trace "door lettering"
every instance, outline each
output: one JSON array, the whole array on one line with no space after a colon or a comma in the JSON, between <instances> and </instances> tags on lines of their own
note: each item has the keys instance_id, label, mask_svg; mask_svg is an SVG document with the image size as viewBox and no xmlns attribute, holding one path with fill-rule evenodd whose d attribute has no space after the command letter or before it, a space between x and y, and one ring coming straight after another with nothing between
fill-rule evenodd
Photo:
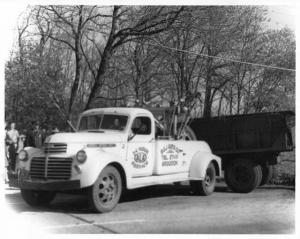
<instances>
[{"instance_id":1,"label":"door lettering","mask_svg":"<svg viewBox=\"0 0 300 239\"><path fill-rule=\"evenodd\" d=\"M177 147L173 144L169 144L165 146L161 149L162 165L163 166L174 166L178 164L179 154L179 153L183 151Z\"/></svg>"}]
</instances>

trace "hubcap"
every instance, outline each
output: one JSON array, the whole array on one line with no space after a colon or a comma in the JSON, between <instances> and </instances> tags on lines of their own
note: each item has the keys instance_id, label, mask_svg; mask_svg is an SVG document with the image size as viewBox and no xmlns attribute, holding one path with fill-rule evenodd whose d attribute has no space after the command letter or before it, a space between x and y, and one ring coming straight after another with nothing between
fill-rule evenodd
<instances>
[{"instance_id":1,"label":"hubcap","mask_svg":"<svg viewBox=\"0 0 300 239\"><path fill-rule=\"evenodd\" d=\"M98 189L97 193L100 201L101 203L106 204L110 203L116 196L118 187L117 185L117 181L114 175L110 174L106 174L108 175L103 175L97 189Z\"/></svg>"},{"instance_id":2,"label":"hubcap","mask_svg":"<svg viewBox=\"0 0 300 239\"><path fill-rule=\"evenodd\" d=\"M205 179L205 186L208 186L206 187L210 186L211 181L209 176L206 176Z\"/></svg>"},{"instance_id":3,"label":"hubcap","mask_svg":"<svg viewBox=\"0 0 300 239\"><path fill-rule=\"evenodd\" d=\"M205 182L205 186L208 187L214 182L212 182L213 180L213 173L211 169L209 168L208 167L204 181Z\"/></svg>"}]
</instances>

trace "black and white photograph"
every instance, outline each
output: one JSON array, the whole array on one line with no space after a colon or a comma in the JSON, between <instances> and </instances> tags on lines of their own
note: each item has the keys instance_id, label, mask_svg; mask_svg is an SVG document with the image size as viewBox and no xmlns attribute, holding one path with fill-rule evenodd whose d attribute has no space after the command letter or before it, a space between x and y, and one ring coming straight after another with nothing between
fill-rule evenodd
<instances>
[{"instance_id":1,"label":"black and white photograph","mask_svg":"<svg viewBox=\"0 0 300 239\"><path fill-rule=\"evenodd\" d=\"M296 205L300 203L296 185L296 74L296 23L299 7L298 1L190 1L152 2L106 1L5 1L1 5L1 97L1 122L3 143L1 147L1 191L4 199L1 204L3 232L1 238L40 238L45 235L57 236L77 234L83 236L117 234L143 234L182 237L228 236L264 238L297 238L299 231Z\"/></svg>"}]
</instances>

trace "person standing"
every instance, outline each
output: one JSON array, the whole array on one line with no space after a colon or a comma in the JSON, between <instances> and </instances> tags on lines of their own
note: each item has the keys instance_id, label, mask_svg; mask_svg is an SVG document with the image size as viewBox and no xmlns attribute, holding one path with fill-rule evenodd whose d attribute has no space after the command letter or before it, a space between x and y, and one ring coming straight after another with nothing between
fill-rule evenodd
<instances>
[{"instance_id":1,"label":"person standing","mask_svg":"<svg viewBox=\"0 0 300 239\"><path fill-rule=\"evenodd\" d=\"M55 126L52 130L52 134L59 133L60 132L57 126Z\"/></svg>"},{"instance_id":2,"label":"person standing","mask_svg":"<svg viewBox=\"0 0 300 239\"><path fill-rule=\"evenodd\" d=\"M8 128L7 124L8 125L6 121L5 122L5 166L4 173L5 183L8 183L8 177L9 161L9 140L7 132L8 132Z\"/></svg>"},{"instance_id":3,"label":"person standing","mask_svg":"<svg viewBox=\"0 0 300 239\"><path fill-rule=\"evenodd\" d=\"M9 169L13 171L15 170L16 160L18 143L19 137L19 133L17 129L16 131L16 126L15 122L13 122L12 121L11 126L10 130L7 133L7 141L9 145Z\"/></svg>"},{"instance_id":4,"label":"person standing","mask_svg":"<svg viewBox=\"0 0 300 239\"><path fill-rule=\"evenodd\" d=\"M19 137L18 145L17 152L18 153L22 150L24 149L25 145L26 138L26 134L21 134Z\"/></svg>"},{"instance_id":5,"label":"person standing","mask_svg":"<svg viewBox=\"0 0 300 239\"><path fill-rule=\"evenodd\" d=\"M6 121L5 123L5 152L6 164L4 164L8 167L9 151L10 140L8 134L8 125Z\"/></svg>"},{"instance_id":6,"label":"person standing","mask_svg":"<svg viewBox=\"0 0 300 239\"><path fill-rule=\"evenodd\" d=\"M47 130L44 128L42 128L41 132L42 130L42 142L43 144L47 136Z\"/></svg>"},{"instance_id":7,"label":"person standing","mask_svg":"<svg viewBox=\"0 0 300 239\"><path fill-rule=\"evenodd\" d=\"M43 144L43 137L42 130L41 130L39 125L38 122L35 126L35 128L33 132L34 139L34 143L35 147L40 148L42 148Z\"/></svg>"},{"instance_id":8,"label":"person standing","mask_svg":"<svg viewBox=\"0 0 300 239\"><path fill-rule=\"evenodd\" d=\"M24 144L25 147L35 147L34 141L33 130L33 126L29 127L31 128L28 128L26 132L24 132L26 136L26 138Z\"/></svg>"}]
</instances>

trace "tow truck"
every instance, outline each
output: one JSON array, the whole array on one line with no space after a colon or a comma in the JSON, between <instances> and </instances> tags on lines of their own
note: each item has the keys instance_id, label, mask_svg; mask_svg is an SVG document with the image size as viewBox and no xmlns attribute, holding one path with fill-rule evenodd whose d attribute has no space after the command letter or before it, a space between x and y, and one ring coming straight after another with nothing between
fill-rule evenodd
<instances>
[{"instance_id":1,"label":"tow truck","mask_svg":"<svg viewBox=\"0 0 300 239\"><path fill-rule=\"evenodd\" d=\"M102 213L111 211L118 203L123 190L161 184L175 183L189 180L193 193L206 196L211 195L214 191L217 177L221 177L221 158L213 154L209 145L205 141L191 140L186 140L184 136L184 126L178 134L177 126L163 125L148 109L119 107L121 108L100 108L87 110L80 115L76 132L62 133L57 133L46 138L43 148L26 147L18 154L17 177L10 180L10 186L19 187L23 198L29 205L34 206L47 205L54 199L57 192L70 192L81 190L87 193L90 207L97 212Z\"/></svg>"}]
</instances>

